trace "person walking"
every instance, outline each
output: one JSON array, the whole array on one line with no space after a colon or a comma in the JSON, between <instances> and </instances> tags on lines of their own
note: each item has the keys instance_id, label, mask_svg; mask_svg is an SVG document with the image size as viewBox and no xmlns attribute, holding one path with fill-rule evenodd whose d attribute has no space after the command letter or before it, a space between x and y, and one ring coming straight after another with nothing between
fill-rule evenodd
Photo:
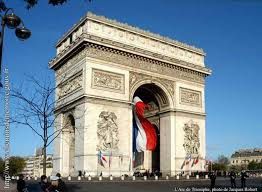
<instances>
[{"instance_id":1,"label":"person walking","mask_svg":"<svg viewBox=\"0 0 262 192\"><path fill-rule=\"evenodd\" d=\"M59 178L58 181L58 191L61 192L67 192L67 188L65 182L63 181L60 173L58 173L55 175Z\"/></svg>"},{"instance_id":2,"label":"person walking","mask_svg":"<svg viewBox=\"0 0 262 192\"><path fill-rule=\"evenodd\" d=\"M245 171L243 169L241 172L241 187L244 188L246 187L246 178L249 177Z\"/></svg>"},{"instance_id":3,"label":"person walking","mask_svg":"<svg viewBox=\"0 0 262 192\"><path fill-rule=\"evenodd\" d=\"M49 192L59 192L58 189L58 181L59 177L55 176L50 176L51 184L49 188L48 187Z\"/></svg>"},{"instance_id":4,"label":"person walking","mask_svg":"<svg viewBox=\"0 0 262 192\"><path fill-rule=\"evenodd\" d=\"M41 177L41 181L39 183L41 188L43 192L49 192L49 187L51 186L50 181L49 183L46 175L42 175Z\"/></svg>"},{"instance_id":5,"label":"person walking","mask_svg":"<svg viewBox=\"0 0 262 192\"><path fill-rule=\"evenodd\" d=\"M215 187L216 175L214 171L213 170L210 174L210 182L211 180L210 191L212 192L214 187Z\"/></svg>"},{"instance_id":6,"label":"person walking","mask_svg":"<svg viewBox=\"0 0 262 192\"><path fill-rule=\"evenodd\" d=\"M20 173L19 178L17 181L17 191L20 192L27 192L26 183L25 183L23 174L21 174Z\"/></svg>"},{"instance_id":7,"label":"person walking","mask_svg":"<svg viewBox=\"0 0 262 192\"><path fill-rule=\"evenodd\" d=\"M236 188L236 173L233 171L231 171L229 175L231 183L231 187L234 188Z\"/></svg>"}]
</instances>

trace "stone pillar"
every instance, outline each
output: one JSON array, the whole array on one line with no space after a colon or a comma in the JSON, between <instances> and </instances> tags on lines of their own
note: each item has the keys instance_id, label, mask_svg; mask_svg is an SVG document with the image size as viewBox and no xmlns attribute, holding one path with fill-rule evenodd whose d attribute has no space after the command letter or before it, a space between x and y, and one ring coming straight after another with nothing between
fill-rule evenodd
<instances>
[{"instance_id":1,"label":"stone pillar","mask_svg":"<svg viewBox=\"0 0 262 192\"><path fill-rule=\"evenodd\" d=\"M152 151L146 150L144 153L144 167L145 169L150 171L151 173L152 169Z\"/></svg>"},{"instance_id":2,"label":"stone pillar","mask_svg":"<svg viewBox=\"0 0 262 192\"><path fill-rule=\"evenodd\" d=\"M68 176L69 174L69 142L68 144L69 137L69 133L65 131L62 134L62 165L63 169L61 171L63 176Z\"/></svg>"},{"instance_id":3,"label":"stone pillar","mask_svg":"<svg viewBox=\"0 0 262 192\"><path fill-rule=\"evenodd\" d=\"M166 174L170 174L171 170L171 146L172 148L171 143L174 138L172 136L172 122L171 113L163 113L165 114L161 114L160 119L160 170L164 175Z\"/></svg>"},{"instance_id":4,"label":"stone pillar","mask_svg":"<svg viewBox=\"0 0 262 192\"><path fill-rule=\"evenodd\" d=\"M62 169L63 169L62 164L63 150L63 146L62 133L61 136L55 139L54 142L54 149L53 164L53 172L57 172L61 173ZM55 131L59 129L61 129L62 123L62 114L57 115L56 113L57 116L55 125Z\"/></svg>"}]
</instances>

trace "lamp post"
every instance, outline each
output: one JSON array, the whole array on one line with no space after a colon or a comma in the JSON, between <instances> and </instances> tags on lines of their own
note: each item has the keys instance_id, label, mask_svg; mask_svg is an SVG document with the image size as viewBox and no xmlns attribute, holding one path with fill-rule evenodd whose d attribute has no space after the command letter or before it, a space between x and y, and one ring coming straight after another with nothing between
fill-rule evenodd
<instances>
[{"instance_id":1,"label":"lamp post","mask_svg":"<svg viewBox=\"0 0 262 192\"><path fill-rule=\"evenodd\" d=\"M3 84L1 83L2 77L1 78L2 72L2 57L3 49L4 35L6 25L9 29L15 29L15 33L17 37L21 40L25 40L29 38L31 35L31 31L24 26L23 22L18 16L14 14L14 12L12 8L7 8L2 0L1 2L0 0L0 12L2 12L5 14L1 15L0 14L1 20L1 28L2 26L0 37L0 88L3 87Z\"/></svg>"}]
</instances>

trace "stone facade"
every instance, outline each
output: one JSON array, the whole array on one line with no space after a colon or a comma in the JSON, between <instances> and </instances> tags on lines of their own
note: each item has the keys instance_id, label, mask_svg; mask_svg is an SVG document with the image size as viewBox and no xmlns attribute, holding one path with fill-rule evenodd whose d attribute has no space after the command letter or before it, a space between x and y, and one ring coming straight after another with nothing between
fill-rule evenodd
<instances>
[{"instance_id":1,"label":"stone facade","mask_svg":"<svg viewBox=\"0 0 262 192\"><path fill-rule=\"evenodd\" d=\"M91 175L98 175L101 171L106 175L131 174L133 170L132 159L132 99L136 95L147 98L150 108L146 114L150 121L156 125L160 132L159 157L160 171L173 175L183 171L199 171L204 170L206 150L205 145L205 78L211 74L211 70L205 67L203 50L124 24L89 13L84 17L57 42L57 56L49 62L49 67L55 71L57 88L56 93L56 129L63 129L61 136L54 143L54 171L60 172L64 175L72 175L81 170ZM194 166L180 167L189 153L193 158L199 158L199 163ZM144 167L152 171L153 161L150 151L144 154ZM102 151L110 163L105 163L104 167L98 163L98 151ZM65 125L69 122L69 129Z\"/></svg>"},{"instance_id":2,"label":"stone facade","mask_svg":"<svg viewBox=\"0 0 262 192\"><path fill-rule=\"evenodd\" d=\"M257 163L258 163L262 162L262 149L242 149L237 151L231 156L230 163L232 165L239 165L237 166L247 165L251 162L253 161Z\"/></svg>"}]
</instances>

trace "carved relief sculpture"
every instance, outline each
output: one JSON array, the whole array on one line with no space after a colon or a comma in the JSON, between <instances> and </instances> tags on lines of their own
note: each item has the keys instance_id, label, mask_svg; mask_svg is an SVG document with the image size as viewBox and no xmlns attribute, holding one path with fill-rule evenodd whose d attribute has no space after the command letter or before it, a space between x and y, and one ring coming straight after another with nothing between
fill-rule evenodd
<instances>
[{"instance_id":1,"label":"carved relief sculpture","mask_svg":"<svg viewBox=\"0 0 262 192\"><path fill-rule=\"evenodd\" d=\"M101 70L93 69L92 72L92 88L100 88L105 89L109 91L119 92L124 93L124 75L110 72L105 71Z\"/></svg>"},{"instance_id":2,"label":"carved relief sculpture","mask_svg":"<svg viewBox=\"0 0 262 192\"><path fill-rule=\"evenodd\" d=\"M82 74L77 76L72 79L67 80L64 84L63 82L59 87L58 85L58 94L57 92L58 99L59 99L64 96L72 92L77 89L82 87L82 83L83 79Z\"/></svg>"},{"instance_id":3,"label":"carved relief sculpture","mask_svg":"<svg viewBox=\"0 0 262 192\"><path fill-rule=\"evenodd\" d=\"M189 89L183 88L180 87L180 102L181 104L197 106L201 107L201 98L202 100L201 96L201 93L202 92Z\"/></svg>"},{"instance_id":4,"label":"carved relief sculpture","mask_svg":"<svg viewBox=\"0 0 262 192\"><path fill-rule=\"evenodd\" d=\"M194 121L189 121L189 122L184 124L184 128L183 129L185 134L184 138L184 142L183 146L187 154L199 154L200 143L199 138L199 131L200 129L198 124L193 122Z\"/></svg>"},{"instance_id":5,"label":"carved relief sculpture","mask_svg":"<svg viewBox=\"0 0 262 192\"><path fill-rule=\"evenodd\" d=\"M118 127L116 123L117 117L114 112L102 111L99 116L99 119L97 125L97 135L98 139L97 150L100 151L107 151L118 150L118 141L119 143L118 134Z\"/></svg>"}]
</instances>

